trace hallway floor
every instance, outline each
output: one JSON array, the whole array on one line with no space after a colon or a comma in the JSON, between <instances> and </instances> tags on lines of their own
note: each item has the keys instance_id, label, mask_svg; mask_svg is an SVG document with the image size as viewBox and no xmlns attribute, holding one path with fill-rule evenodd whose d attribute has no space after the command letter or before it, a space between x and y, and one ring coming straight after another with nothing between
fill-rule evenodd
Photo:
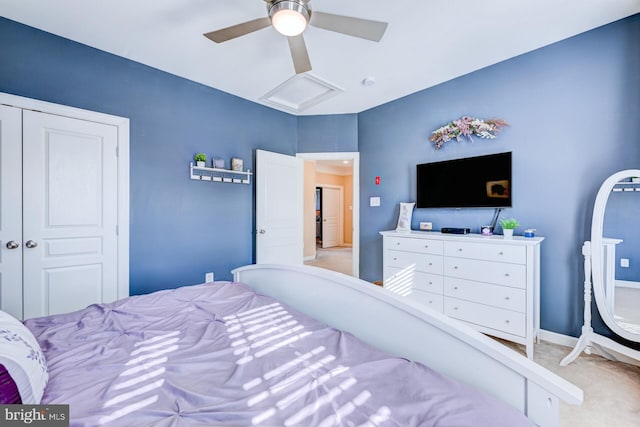
<instances>
[{"instance_id":1,"label":"hallway floor","mask_svg":"<svg viewBox=\"0 0 640 427\"><path fill-rule=\"evenodd\" d=\"M350 247L338 246L340 247L324 248L317 248L316 260L306 261L303 264L336 271L348 275L352 275L352 248Z\"/></svg>"}]
</instances>

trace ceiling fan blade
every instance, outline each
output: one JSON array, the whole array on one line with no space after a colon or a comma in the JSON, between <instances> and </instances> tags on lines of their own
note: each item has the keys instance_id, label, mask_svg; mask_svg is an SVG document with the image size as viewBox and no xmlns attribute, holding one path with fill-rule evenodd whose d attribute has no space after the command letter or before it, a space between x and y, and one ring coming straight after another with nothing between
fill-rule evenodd
<instances>
[{"instance_id":1,"label":"ceiling fan blade","mask_svg":"<svg viewBox=\"0 0 640 427\"><path fill-rule=\"evenodd\" d=\"M271 25L270 18L264 17L242 23L211 32L205 33L204 36L217 43L221 43L259 30L267 27Z\"/></svg>"},{"instance_id":2,"label":"ceiling fan blade","mask_svg":"<svg viewBox=\"0 0 640 427\"><path fill-rule=\"evenodd\" d=\"M301 33L300 35L292 37L287 37L291 54L293 61L296 74L300 74L312 70L311 65L308 54L305 42Z\"/></svg>"},{"instance_id":3,"label":"ceiling fan blade","mask_svg":"<svg viewBox=\"0 0 640 427\"><path fill-rule=\"evenodd\" d=\"M321 12L313 11L309 24L323 29L373 41L379 42L385 33L388 23L379 21L368 20L364 19Z\"/></svg>"}]
</instances>

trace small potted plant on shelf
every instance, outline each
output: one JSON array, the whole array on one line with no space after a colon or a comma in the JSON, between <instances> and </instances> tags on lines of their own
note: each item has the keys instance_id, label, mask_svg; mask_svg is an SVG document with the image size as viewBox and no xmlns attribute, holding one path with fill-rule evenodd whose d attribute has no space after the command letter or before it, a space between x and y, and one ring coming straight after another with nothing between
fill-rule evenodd
<instances>
[{"instance_id":1,"label":"small potted plant on shelf","mask_svg":"<svg viewBox=\"0 0 640 427\"><path fill-rule=\"evenodd\" d=\"M514 229L520 226L520 223L514 218L510 218L508 219L503 219L500 221L502 229L503 229L503 234L505 238L511 238L513 235Z\"/></svg>"},{"instance_id":2,"label":"small potted plant on shelf","mask_svg":"<svg viewBox=\"0 0 640 427\"><path fill-rule=\"evenodd\" d=\"M203 153L197 153L194 157L194 161L196 162L196 166L199 167L205 167L206 165L207 156Z\"/></svg>"}]
</instances>

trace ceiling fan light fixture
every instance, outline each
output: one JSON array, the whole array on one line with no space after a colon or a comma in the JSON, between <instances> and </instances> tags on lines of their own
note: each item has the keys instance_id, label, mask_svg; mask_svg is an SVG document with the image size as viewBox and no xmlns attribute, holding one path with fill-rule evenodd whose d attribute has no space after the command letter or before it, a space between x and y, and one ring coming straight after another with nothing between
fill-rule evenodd
<instances>
[{"instance_id":1,"label":"ceiling fan light fixture","mask_svg":"<svg viewBox=\"0 0 640 427\"><path fill-rule=\"evenodd\" d=\"M310 9L300 1L290 0L283 0L272 4L269 9L269 14L273 27L280 33L289 37L300 35L306 28L310 17Z\"/></svg>"}]
</instances>

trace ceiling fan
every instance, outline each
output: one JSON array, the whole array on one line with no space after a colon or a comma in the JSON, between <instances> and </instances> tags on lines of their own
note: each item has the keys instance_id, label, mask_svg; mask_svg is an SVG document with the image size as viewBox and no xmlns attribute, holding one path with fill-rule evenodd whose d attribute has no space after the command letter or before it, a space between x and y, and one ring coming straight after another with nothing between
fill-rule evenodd
<instances>
[{"instance_id":1,"label":"ceiling fan","mask_svg":"<svg viewBox=\"0 0 640 427\"><path fill-rule=\"evenodd\" d=\"M268 17L263 17L204 34L204 36L217 43L221 43L256 31L272 25L280 33L287 37L296 75L312 70L303 34L309 24L319 28L373 41L379 43L389 23L315 11L312 12L309 0L264 0L266 4Z\"/></svg>"}]
</instances>

